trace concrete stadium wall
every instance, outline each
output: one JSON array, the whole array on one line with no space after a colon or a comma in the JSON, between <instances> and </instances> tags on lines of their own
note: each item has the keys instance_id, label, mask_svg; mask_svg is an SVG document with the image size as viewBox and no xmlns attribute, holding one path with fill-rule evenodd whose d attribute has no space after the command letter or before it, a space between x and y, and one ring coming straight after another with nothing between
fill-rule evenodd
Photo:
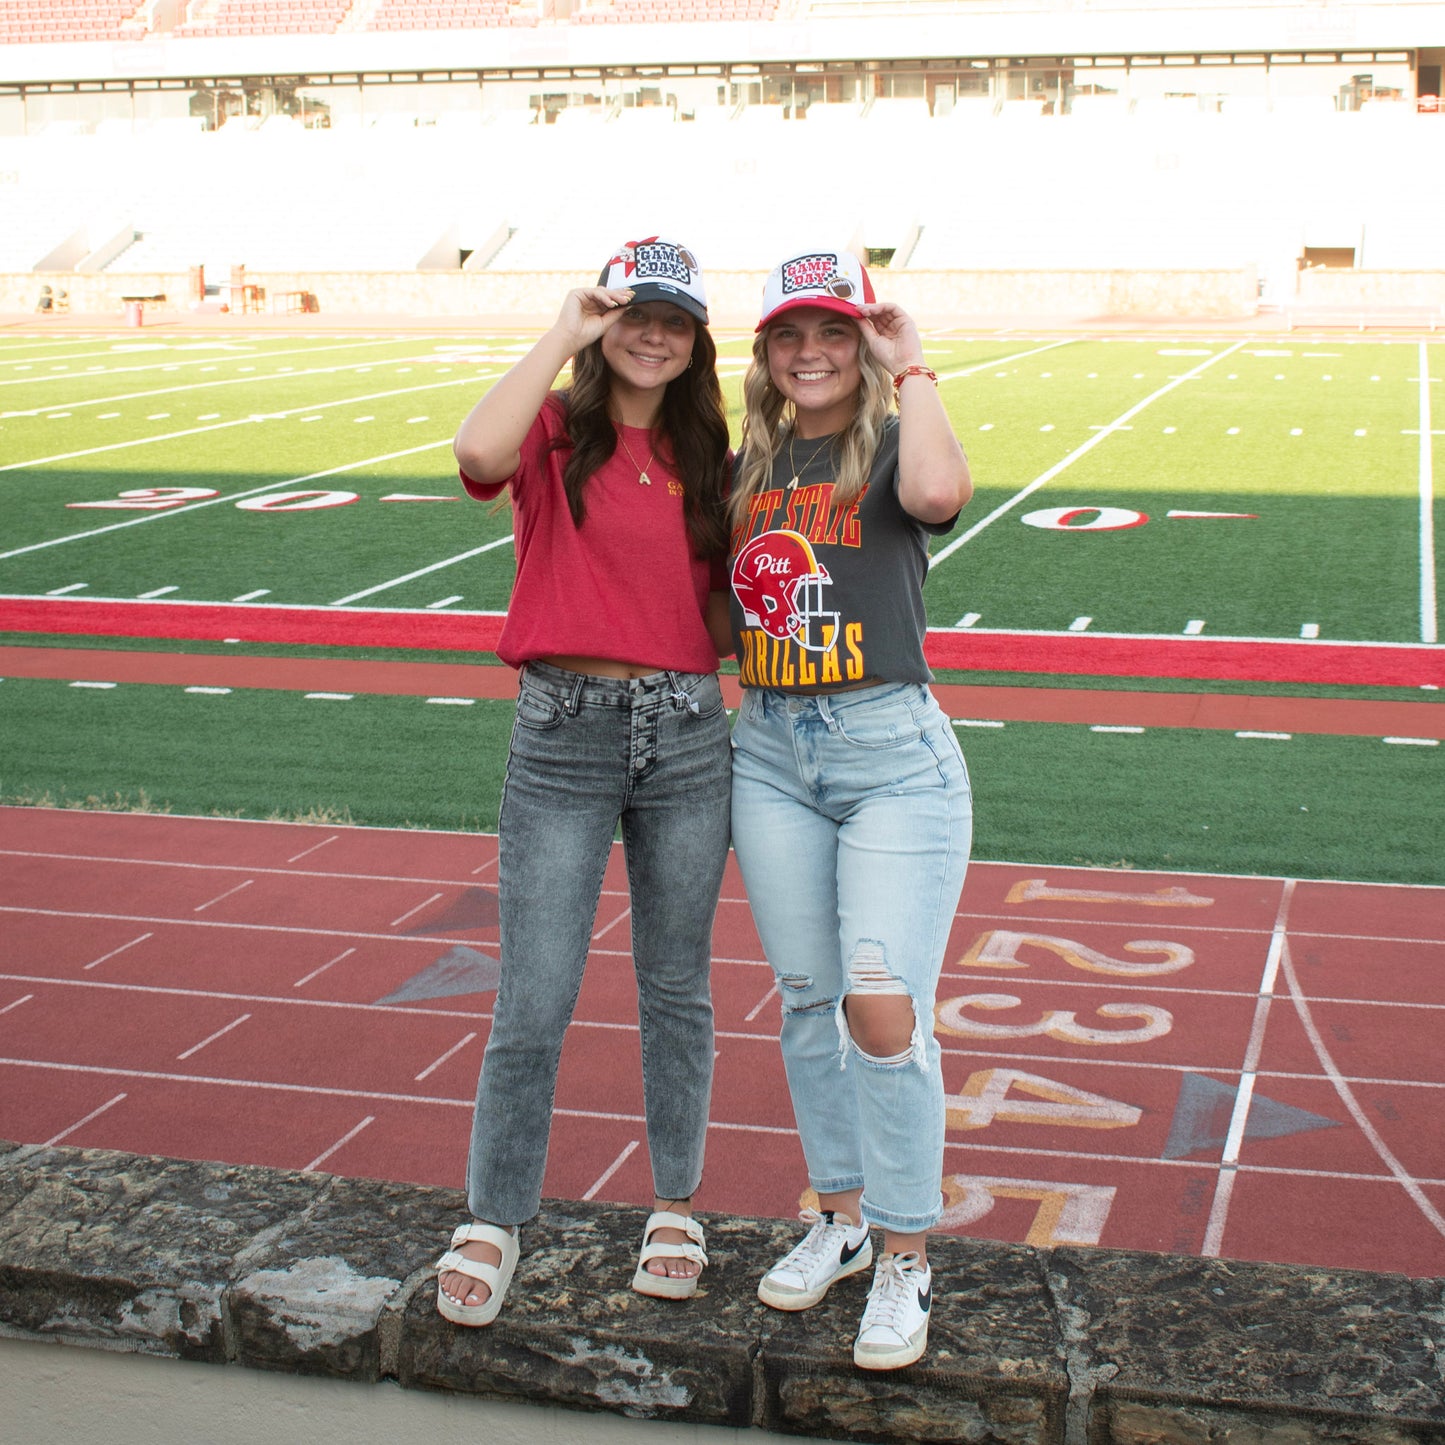
<instances>
[{"instance_id":1,"label":"concrete stadium wall","mask_svg":"<svg viewBox=\"0 0 1445 1445\"><path fill-rule=\"evenodd\" d=\"M1219 319L1248 318L1256 313L1258 288L1253 268L1207 270L876 271L874 278L879 294L904 306L922 325L939 326L975 317L1143 317ZM476 317L479 324L539 325L551 321L567 288L595 283L595 272L247 272L247 281L265 288L267 312L277 308L287 292L309 291L318 298L322 315L381 315L395 317ZM165 293L169 310L186 311L189 277L182 273L100 274L36 272L0 275L0 313L33 311L42 284L68 292L71 312L116 318L124 312L123 295ZM710 309L716 326L753 328L766 273L724 271L707 274Z\"/></svg>"}]
</instances>

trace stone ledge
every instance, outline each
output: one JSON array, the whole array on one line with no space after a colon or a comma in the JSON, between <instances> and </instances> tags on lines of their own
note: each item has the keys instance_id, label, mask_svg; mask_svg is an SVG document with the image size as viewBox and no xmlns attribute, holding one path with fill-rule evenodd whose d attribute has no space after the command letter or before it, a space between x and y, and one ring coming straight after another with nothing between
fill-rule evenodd
<instances>
[{"instance_id":1,"label":"stone ledge","mask_svg":"<svg viewBox=\"0 0 1445 1445\"><path fill-rule=\"evenodd\" d=\"M89 1150L0 1144L0 1335L304 1374L675 1421L762 1429L835 1440L965 1442L969 1445L1203 1445L1218 1440L1256 1444L1445 1445L1445 1281L1077 1248L1043 1250L943 1237L931 1243L938 1279L930 1350L922 1366L877 1376L853 1369L849 1347L867 1277L806 1312L783 1316L757 1303L755 1279L797 1233L792 1223L705 1215L711 1261L704 1290L688 1304L646 1300L628 1288L645 1211L552 1200L525 1233L512 1304L488 1330L459 1330L436 1315L431 1264L465 1208L459 1191Z\"/></svg>"}]
</instances>

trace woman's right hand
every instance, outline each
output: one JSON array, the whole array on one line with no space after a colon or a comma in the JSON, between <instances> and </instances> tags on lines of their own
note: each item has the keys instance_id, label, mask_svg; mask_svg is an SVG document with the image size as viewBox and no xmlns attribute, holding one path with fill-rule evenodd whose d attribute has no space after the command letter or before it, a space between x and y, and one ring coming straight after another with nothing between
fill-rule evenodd
<instances>
[{"instance_id":1,"label":"woman's right hand","mask_svg":"<svg viewBox=\"0 0 1445 1445\"><path fill-rule=\"evenodd\" d=\"M553 329L566 335L573 353L599 339L616 321L631 302L634 294L631 288L606 288L598 286L578 288L567 293Z\"/></svg>"}]
</instances>

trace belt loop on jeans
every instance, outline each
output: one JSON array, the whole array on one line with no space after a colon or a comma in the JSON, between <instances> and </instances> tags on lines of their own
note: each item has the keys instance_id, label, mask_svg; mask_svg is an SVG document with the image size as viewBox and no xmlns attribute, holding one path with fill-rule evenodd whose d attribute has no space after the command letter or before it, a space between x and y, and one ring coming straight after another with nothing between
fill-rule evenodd
<instances>
[{"instance_id":1,"label":"belt loop on jeans","mask_svg":"<svg viewBox=\"0 0 1445 1445\"><path fill-rule=\"evenodd\" d=\"M671 670L667 670L666 675L671 688L670 699L679 710L684 706L695 716L700 716L700 706L690 695L683 684L679 675Z\"/></svg>"},{"instance_id":2,"label":"belt loop on jeans","mask_svg":"<svg viewBox=\"0 0 1445 1445\"><path fill-rule=\"evenodd\" d=\"M565 706L570 716L576 717L579 712L582 693L586 683L586 678L583 674L577 673L570 687Z\"/></svg>"},{"instance_id":3,"label":"belt loop on jeans","mask_svg":"<svg viewBox=\"0 0 1445 1445\"><path fill-rule=\"evenodd\" d=\"M813 697L820 716L831 731L835 726L835 721L826 695L818 694Z\"/></svg>"}]
</instances>

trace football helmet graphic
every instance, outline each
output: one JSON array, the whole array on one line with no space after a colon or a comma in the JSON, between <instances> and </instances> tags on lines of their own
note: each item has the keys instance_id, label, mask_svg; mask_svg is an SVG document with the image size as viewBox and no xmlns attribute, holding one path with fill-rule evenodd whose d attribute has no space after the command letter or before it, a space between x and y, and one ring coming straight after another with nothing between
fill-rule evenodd
<instances>
[{"instance_id":1,"label":"football helmet graphic","mask_svg":"<svg viewBox=\"0 0 1445 1445\"><path fill-rule=\"evenodd\" d=\"M782 529L761 533L742 548L732 566L732 588L742 608L746 625L759 627L770 637L780 640L792 638L809 651L826 651L837 639L840 629L838 612L827 609L824 589L832 584L826 569L817 560L808 539L796 532Z\"/></svg>"}]
</instances>

